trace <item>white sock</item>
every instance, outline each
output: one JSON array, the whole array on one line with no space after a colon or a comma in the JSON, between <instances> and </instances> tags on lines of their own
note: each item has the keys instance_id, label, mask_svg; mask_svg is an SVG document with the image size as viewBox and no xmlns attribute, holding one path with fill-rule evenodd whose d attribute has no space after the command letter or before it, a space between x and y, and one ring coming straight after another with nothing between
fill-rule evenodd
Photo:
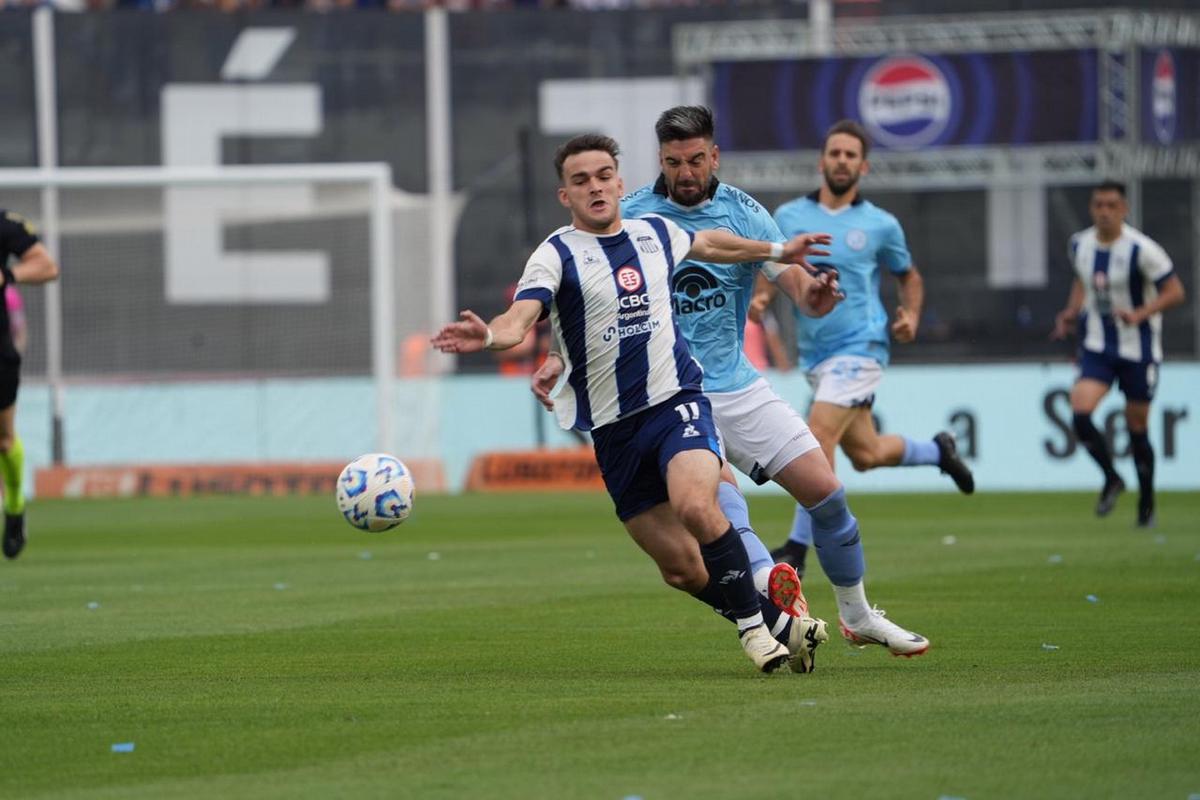
<instances>
[{"instance_id":1,"label":"white sock","mask_svg":"<svg viewBox=\"0 0 1200 800\"><path fill-rule=\"evenodd\" d=\"M744 632L750 629L764 624L764 619L761 612L757 612L750 617L737 619L737 623L739 635Z\"/></svg>"},{"instance_id":2,"label":"white sock","mask_svg":"<svg viewBox=\"0 0 1200 800\"><path fill-rule=\"evenodd\" d=\"M865 622L869 616L871 610L866 598L863 582L859 581L854 585L846 587L834 585L833 587L841 619L848 627L853 628Z\"/></svg>"}]
</instances>

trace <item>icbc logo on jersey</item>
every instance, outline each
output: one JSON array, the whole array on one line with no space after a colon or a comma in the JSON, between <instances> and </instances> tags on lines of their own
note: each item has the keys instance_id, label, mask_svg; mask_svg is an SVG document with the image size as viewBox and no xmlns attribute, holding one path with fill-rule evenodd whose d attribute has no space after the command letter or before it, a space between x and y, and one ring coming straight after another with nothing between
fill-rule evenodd
<instances>
[{"instance_id":1,"label":"icbc logo on jersey","mask_svg":"<svg viewBox=\"0 0 1200 800\"><path fill-rule=\"evenodd\" d=\"M623 266L616 272L616 279L619 286L626 292L636 292L642 287L643 281L640 272L634 268L629 266Z\"/></svg>"},{"instance_id":2,"label":"icbc logo on jersey","mask_svg":"<svg viewBox=\"0 0 1200 800\"><path fill-rule=\"evenodd\" d=\"M1173 56L1168 50L1161 50L1155 59L1153 72L1151 108L1155 136L1160 144L1169 144L1174 140L1177 108L1176 68Z\"/></svg>"},{"instance_id":3,"label":"icbc logo on jersey","mask_svg":"<svg viewBox=\"0 0 1200 800\"><path fill-rule=\"evenodd\" d=\"M883 58L869 70L860 86L858 99L861 118L877 141L894 149L916 149L932 143L943 133L950 119L952 102L950 87L946 77L938 67L926 59L913 56Z\"/></svg>"}]
</instances>

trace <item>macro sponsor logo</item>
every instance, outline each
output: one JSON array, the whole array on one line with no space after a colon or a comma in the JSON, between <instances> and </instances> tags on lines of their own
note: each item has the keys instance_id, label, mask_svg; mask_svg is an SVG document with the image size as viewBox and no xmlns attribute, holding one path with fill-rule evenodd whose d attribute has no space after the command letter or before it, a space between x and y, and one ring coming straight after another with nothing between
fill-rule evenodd
<instances>
[{"instance_id":1,"label":"macro sponsor logo","mask_svg":"<svg viewBox=\"0 0 1200 800\"><path fill-rule=\"evenodd\" d=\"M1151 111L1155 136L1160 144L1169 144L1174 140L1177 114L1177 96L1176 69L1174 59L1170 51L1164 49L1158 53L1154 63L1151 95Z\"/></svg>"},{"instance_id":2,"label":"macro sponsor logo","mask_svg":"<svg viewBox=\"0 0 1200 800\"><path fill-rule=\"evenodd\" d=\"M931 144L943 133L950 119L952 102L949 84L941 70L929 60L914 56L884 58L869 70L859 89L859 112L864 123L878 142L894 149L912 150Z\"/></svg>"},{"instance_id":3,"label":"macro sponsor logo","mask_svg":"<svg viewBox=\"0 0 1200 800\"><path fill-rule=\"evenodd\" d=\"M672 285L672 306L675 314L680 315L710 311L724 307L728 300L725 294L719 291L720 285L716 278L706 269L696 266L692 266L675 273Z\"/></svg>"}]
</instances>

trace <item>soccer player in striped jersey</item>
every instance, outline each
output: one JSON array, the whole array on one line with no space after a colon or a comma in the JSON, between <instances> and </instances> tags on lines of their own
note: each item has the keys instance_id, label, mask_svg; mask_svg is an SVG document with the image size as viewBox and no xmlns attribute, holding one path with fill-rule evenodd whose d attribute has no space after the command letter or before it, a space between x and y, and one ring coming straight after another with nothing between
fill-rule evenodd
<instances>
[{"instance_id":1,"label":"soccer player in striped jersey","mask_svg":"<svg viewBox=\"0 0 1200 800\"><path fill-rule=\"evenodd\" d=\"M879 644L896 655L915 656L929 648L928 640L891 622L868 603L863 582L865 562L857 521L848 507L843 488L804 419L779 397L748 361L741 346L745 320L757 275L761 273L778 284L802 313L823 317L837 304L813 303L809 295L835 273L815 278L805 271L753 258L728 266L695 255L679 266L673 283L676 320L704 371L704 392L709 398L730 462L758 483L774 480L811 514L820 563L833 585L844 636L857 644ZM663 112L656 125L662 174L656 183L626 196L621 205L626 215L653 213L671 219L687 230L719 228L752 238L781 241L785 238L768 212L751 197L715 177L720 161L710 109L683 105ZM750 529L747 506L730 473L720 487L721 510L740 527ZM752 533L746 534L747 550L759 550L768 564L771 556ZM545 379L553 364L540 371ZM811 662L812 648L802 653Z\"/></svg>"},{"instance_id":2,"label":"soccer player in striped jersey","mask_svg":"<svg viewBox=\"0 0 1200 800\"><path fill-rule=\"evenodd\" d=\"M1125 416L1139 487L1137 526L1152 527L1155 523L1153 478L1154 454L1148 435L1148 418L1162 360L1161 312L1185 302L1185 291L1168 255L1155 241L1123 221L1128 211L1123 183L1108 181L1096 186L1091 195L1089 209L1094 225L1070 237L1069 254L1075 276L1066 306L1056 317L1054 337L1065 338L1076 321L1081 339L1078 356L1078 376L1070 394L1075 435L1104 473L1104 483L1095 510L1100 517L1110 513L1126 484L1115 470L1106 440L1093 423L1090 416L1115 381L1126 398Z\"/></svg>"},{"instance_id":3,"label":"soccer player in striped jersey","mask_svg":"<svg viewBox=\"0 0 1200 800\"><path fill-rule=\"evenodd\" d=\"M688 257L723 263L768 260L799 264L823 237L810 234L785 243L745 239L723 231L688 232L662 217L622 220L619 202L624 187L618 173L618 144L605 135L587 134L570 139L556 153L560 203L571 212L571 225L556 230L530 255L511 308L487 324L470 310L433 336L432 344L443 352L460 353L515 347L539 318L548 313L567 377L555 408L561 426L591 432L597 459L618 516L635 542L654 558L668 584L687 591L734 617L743 649L761 671L772 672L790 660L790 651L771 634L782 613L757 593L743 542L716 502L721 459L709 401L701 392L702 374L674 320L671 308L671 277L677 263ZM834 290L826 283L825 302L834 303Z\"/></svg>"}]
</instances>

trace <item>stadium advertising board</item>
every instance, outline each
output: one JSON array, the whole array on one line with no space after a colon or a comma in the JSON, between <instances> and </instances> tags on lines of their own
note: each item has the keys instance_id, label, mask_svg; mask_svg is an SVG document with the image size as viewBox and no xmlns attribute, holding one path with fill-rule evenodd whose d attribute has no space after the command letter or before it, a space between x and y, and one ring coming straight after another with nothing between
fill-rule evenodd
<instances>
[{"instance_id":1,"label":"stadium advertising board","mask_svg":"<svg viewBox=\"0 0 1200 800\"><path fill-rule=\"evenodd\" d=\"M1048 143L1090 143L1098 140L1098 58L1093 49L1026 52L945 54L899 54L873 58L802 59L715 63L713 70L713 98L718 121L718 143L723 149L747 151L818 149L825 130L841 117L862 120L880 149L905 150L942 146L1028 145Z\"/></svg>"},{"instance_id":2,"label":"stadium advertising board","mask_svg":"<svg viewBox=\"0 0 1200 800\"><path fill-rule=\"evenodd\" d=\"M1200 49L1186 49L1156 48L1141 50L1140 55L1141 107L1141 140L1145 143L1165 146L1200 139Z\"/></svg>"}]
</instances>

